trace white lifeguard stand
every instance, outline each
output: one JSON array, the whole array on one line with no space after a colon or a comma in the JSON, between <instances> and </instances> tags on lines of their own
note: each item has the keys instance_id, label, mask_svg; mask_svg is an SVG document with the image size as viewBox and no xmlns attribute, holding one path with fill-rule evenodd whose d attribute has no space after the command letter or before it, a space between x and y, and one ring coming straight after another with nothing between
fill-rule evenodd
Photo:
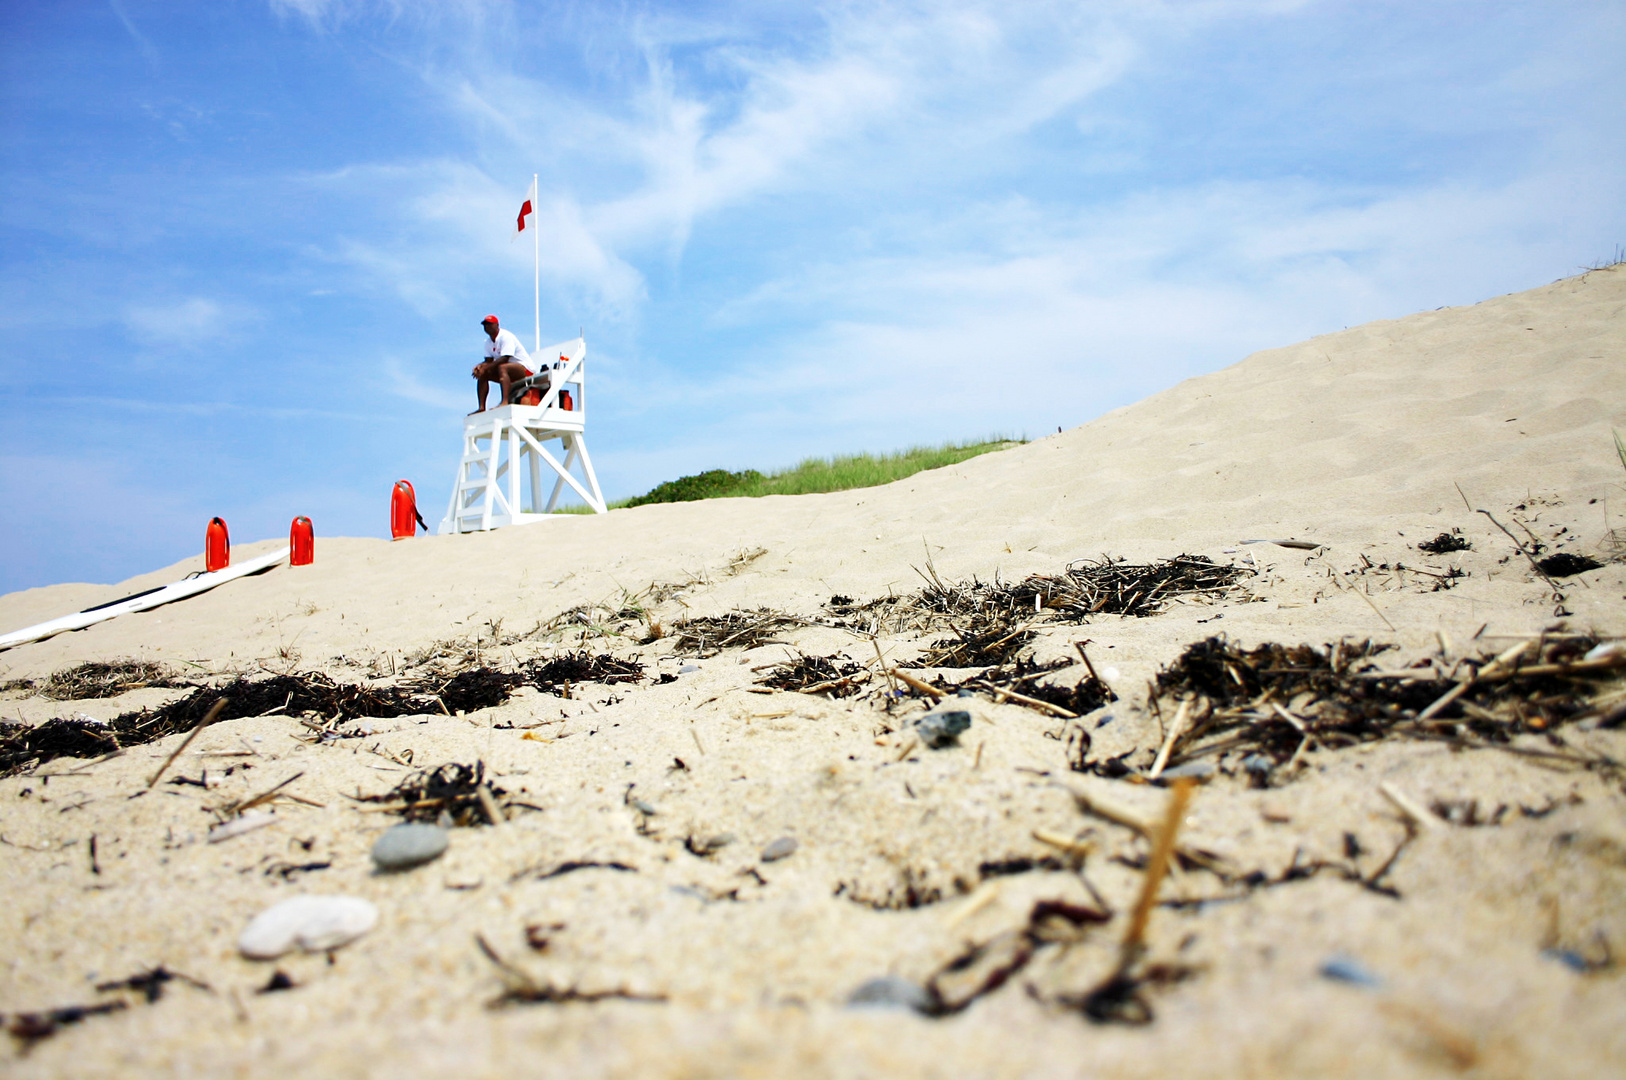
<instances>
[{"instance_id":1,"label":"white lifeguard stand","mask_svg":"<svg viewBox=\"0 0 1626 1080\"><path fill-rule=\"evenodd\" d=\"M549 520L567 484L597 514L607 510L585 442L585 338L579 338L538 350L532 359L552 380L537 405L507 404L465 417L463 450L451 499L436 534L463 533ZM544 505L543 500L544 464L554 482ZM559 439L563 461L548 450L547 443ZM572 408L561 408L561 392L569 392Z\"/></svg>"}]
</instances>

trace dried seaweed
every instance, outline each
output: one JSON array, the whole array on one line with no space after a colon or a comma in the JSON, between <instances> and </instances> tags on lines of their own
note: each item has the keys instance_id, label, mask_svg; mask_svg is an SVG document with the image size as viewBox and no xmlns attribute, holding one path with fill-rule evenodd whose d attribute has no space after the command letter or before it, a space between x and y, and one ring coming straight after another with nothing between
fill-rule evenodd
<instances>
[{"instance_id":1,"label":"dried seaweed","mask_svg":"<svg viewBox=\"0 0 1626 1080\"><path fill-rule=\"evenodd\" d=\"M19 1041L25 1050L37 1042L55 1034L61 1027L78 1023L89 1017L124 1010L128 1004L122 1000L89 1005L67 1006L42 1011L20 1012L0 1015L9 1034Z\"/></svg>"},{"instance_id":2,"label":"dried seaweed","mask_svg":"<svg viewBox=\"0 0 1626 1080\"><path fill-rule=\"evenodd\" d=\"M52 719L34 726L21 729L14 734L0 739L0 777L12 775L35 760L41 763L61 757L98 757L120 749L119 740L110 726L77 717Z\"/></svg>"},{"instance_id":3,"label":"dried seaweed","mask_svg":"<svg viewBox=\"0 0 1626 1080\"><path fill-rule=\"evenodd\" d=\"M1023 969L1040 949L1050 944L1075 942L1081 939L1089 926L1104 924L1111 919L1110 912L1064 901L1044 900L1032 905L1025 926L1001 933L986 941L974 944L951 960L930 977L925 986L930 1002L929 1015L943 1017L963 1011L979 998L997 990Z\"/></svg>"},{"instance_id":4,"label":"dried seaweed","mask_svg":"<svg viewBox=\"0 0 1626 1080\"><path fill-rule=\"evenodd\" d=\"M10 775L33 762L41 764L59 757L93 757L192 730L218 698L227 699L218 721L278 714L292 716L312 713L324 719L328 738L343 735L334 728L351 719L470 712L504 704L517 687L528 684L556 694L560 686L587 681L614 683L642 680L643 666L607 655L591 656L583 650L544 662L534 661L515 673L484 666L469 668L445 677L420 676L389 687L336 682L322 672L285 674L263 679L236 678L218 688L198 686L192 693L155 709L124 713L103 724L78 718L53 720L0 738L0 776Z\"/></svg>"},{"instance_id":5,"label":"dried seaweed","mask_svg":"<svg viewBox=\"0 0 1626 1080\"><path fill-rule=\"evenodd\" d=\"M73 701L113 697L131 690L150 687L166 688L189 687L197 684L177 678L166 665L150 662L129 660L109 662L87 662L51 674L37 689L41 695L51 699Z\"/></svg>"},{"instance_id":6,"label":"dried seaweed","mask_svg":"<svg viewBox=\"0 0 1626 1080\"><path fill-rule=\"evenodd\" d=\"M1171 602L1194 596L1216 600L1238 587L1253 571L1240 567L1219 565L1202 556L1182 555L1148 564L1134 564L1110 558L1072 563L1058 575L1034 575L1017 584L972 582L957 584L946 583L932 571L925 575L929 584L912 598L913 605L923 611L950 616L978 615L1011 618L1044 612L1068 622L1082 623L1101 613L1140 618L1157 614Z\"/></svg>"},{"instance_id":7,"label":"dried seaweed","mask_svg":"<svg viewBox=\"0 0 1626 1080\"><path fill-rule=\"evenodd\" d=\"M479 667L457 673L437 686L427 682L406 683L397 696L389 699L390 690L358 693L358 705L371 707L378 711L354 711L350 715L387 717L393 714L383 710L393 708L401 710L392 715L413 715L440 711L439 705L451 712L470 712L498 706L506 702L515 688L526 681L523 676L486 667Z\"/></svg>"},{"instance_id":8,"label":"dried seaweed","mask_svg":"<svg viewBox=\"0 0 1626 1080\"><path fill-rule=\"evenodd\" d=\"M531 661L522 667L524 681L540 690L560 696L569 696L562 692L572 685L584 682L629 683L642 681L645 677L645 667L634 661L619 659L609 654L592 655L584 649L544 661Z\"/></svg>"},{"instance_id":9,"label":"dried seaweed","mask_svg":"<svg viewBox=\"0 0 1626 1080\"><path fill-rule=\"evenodd\" d=\"M483 823L496 824L486 806L488 798L501 810L516 806L531 808L527 804L504 798L510 794L505 789L486 781L483 762L477 760L472 766L455 762L442 765L434 769L414 772L385 794L357 797L362 802L387 804L384 808L410 822L437 822L443 813L456 826L471 826ZM487 797L482 799L482 787Z\"/></svg>"},{"instance_id":10,"label":"dried seaweed","mask_svg":"<svg viewBox=\"0 0 1626 1080\"><path fill-rule=\"evenodd\" d=\"M1426 553L1438 555L1459 551L1471 550L1472 546L1471 542L1456 534L1442 532L1431 540L1422 542L1417 545L1418 549Z\"/></svg>"},{"instance_id":11,"label":"dried seaweed","mask_svg":"<svg viewBox=\"0 0 1626 1080\"><path fill-rule=\"evenodd\" d=\"M1245 650L1220 635L1192 645L1157 676L1153 699L1184 699L1191 720L1173 741L1170 764L1229 749L1264 754L1280 765L1312 745L1345 746L1396 736L1431 738L1471 735L1494 744L1507 744L1515 735L1549 731L1561 724L1599 714L1599 699L1607 701L1626 658L1581 661L1597 640L1582 634L1528 642L1527 658L1482 656L1463 660L1447 671L1427 661L1396 671L1380 671L1372 659L1394 646L1343 642L1320 649L1271 643ZM1158 705L1161 714L1171 713L1169 705Z\"/></svg>"},{"instance_id":12,"label":"dried seaweed","mask_svg":"<svg viewBox=\"0 0 1626 1080\"><path fill-rule=\"evenodd\" d=\"M1053 672L1073 666L1069 661L1059 660L1044 665L1029 659L1019 659L1010 666L991 669L967 683L971 685L981 684L992 689L1019 688L1026 697L1060 707L1078 715L1084 715L1118 699L1117 694L1091 670L1086 676L1071 685L1041 681Z\"/></svg>"},{"instance_id":13,"label":"dried seaweed","mask_svg":"<svg viewBox=\"0 0 1626 1080\"><path fill-rule=\"evenodd\" d=\"M1567 552L1560 552L1537 561L1537 567L1549 577L1565 577L1601 568L1604 564L1586 555L1579 555Z\"/></svg>"},{"instance_id":14,"label":"dried seaweed","mask_svg":"<svg viewBox=\"0 0 1626 1080\"><path fill-rule=\"evenodd\" d=\"M810 620L765 608L753 611L737 610L720 615L695 617L681 622L675 627L674 650L678 655L692 655L703 659L716 655L725 648L747 650L770 642L775 631L786 627L807 625Z\"/></svg>"},{"instance_id":15,"label":"dried seaweed","mask_svg":"<svg viewBox=\"0 0 1626 1080\"><path fill-rule=\"evenodd\" d=\"M934 641L917 662L919 666L941 668L966 668L1002 665L1013 661L1019 652L1031 642L1035 635L1030 629L1013 628L1006 613L983 613L972 616L967 626L950 624L955 637Z\"/></svg>"},{"instance_id":16,"label":"dried seaweed","mask_svg":"<svg viewBox=\"0 0 1626 1080\"><path fill-rule=\"evenodd\" d=\"M179 981L207 992L213 992L209 985L184 974L168 970L164 965L147 969L127 978L99 983L96 988L100 993L121 990L130 990L140 992L148 1003L154 1003L163 996L164 986L171 981Z\"/></svg>"},{"instance_id":17,"label":"dried seaweed","mask_svg":"<svg viewBox=\"0 0 1626 1080\"><path fill-rule=\"evenodd\" d=\"M833 655L822 657L801 656L794 660L772 666L758 684L782 690L812 694L822 694L834 698L848 697L858 692L861 683L867 672L866 668L844 657Z\"/></svg>"}]
</instances>

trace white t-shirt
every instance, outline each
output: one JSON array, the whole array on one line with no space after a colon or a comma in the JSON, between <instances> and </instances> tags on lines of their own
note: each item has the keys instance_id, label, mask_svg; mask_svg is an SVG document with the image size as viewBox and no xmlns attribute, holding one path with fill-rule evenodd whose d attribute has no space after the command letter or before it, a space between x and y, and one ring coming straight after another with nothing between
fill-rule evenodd
<instances>
[{"instance_id":1,"label":"white t-shirt","mask_svg":"<svg viewBox=\"0 0 1626 1080\"><path fill-rule=\"evenodd\" d=\"M529 355L515 334L508 330L499 328L495 338L487 341L484 353L485 359L498 359L504 356L510 356L515 361L529 368L532 367Z\"/></svg>"}]
</instances>

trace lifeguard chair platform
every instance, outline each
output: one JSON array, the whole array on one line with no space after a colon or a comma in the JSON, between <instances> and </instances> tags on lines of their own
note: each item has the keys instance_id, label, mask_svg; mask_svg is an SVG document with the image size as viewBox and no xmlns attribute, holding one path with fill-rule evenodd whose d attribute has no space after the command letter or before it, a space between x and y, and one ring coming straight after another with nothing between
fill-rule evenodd
<instances>
[{"instance_id":1,"label":"lifeguard chair platform","mask_svg":"<svg viewBox=\"0 0 1626 1080\"><path fill-rule=\"evenodd\" d=\"M585 338L579 338L538 350L532 357L539 375L546 373L552 382L537 405L507 404L465 417L462 457L447 513L438 525L437 534L474 532L550 519L567 484L597 514L607 510L586 446ZM543 484L551 479L551 491L543 503ZM560 457L548 448L557 439Z\"/></svg>"}]
</instances>

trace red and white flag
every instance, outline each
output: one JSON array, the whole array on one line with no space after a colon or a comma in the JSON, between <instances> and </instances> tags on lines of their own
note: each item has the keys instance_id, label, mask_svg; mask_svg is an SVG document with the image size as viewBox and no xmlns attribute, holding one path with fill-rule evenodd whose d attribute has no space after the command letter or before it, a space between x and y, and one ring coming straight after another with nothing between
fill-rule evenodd
<instances>
[{"instance_id":1,"label":"red and white flag","mask_svg":"<svg viewBox=\"0 0 1626 1080\"><path fill-rule=\"evenodd\" d=\"M534 215L534 209L537 196L537 181L533 177L533 182L529 189L517 215L515 232L511 235L516 238L529 228L535 228Z\"/></svg>"}]
</instances>

